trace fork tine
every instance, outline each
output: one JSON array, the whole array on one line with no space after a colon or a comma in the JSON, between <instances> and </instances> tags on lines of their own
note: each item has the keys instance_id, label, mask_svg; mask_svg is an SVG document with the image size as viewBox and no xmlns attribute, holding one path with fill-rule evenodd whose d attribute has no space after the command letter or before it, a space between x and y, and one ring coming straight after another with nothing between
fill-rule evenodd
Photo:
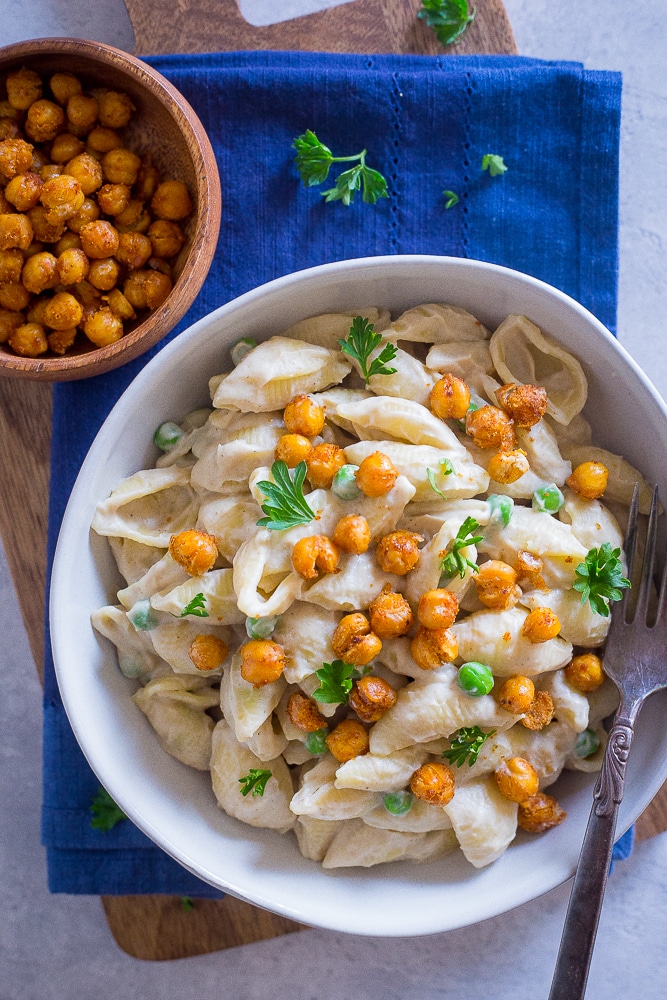
<instances>
[{"instance_id":1,"label":"fork tine","mask_svg":"<svg viewBox=\"0 0 667 1000\"><path fill-rule=\"evenodd\" d=\"M635 483L628 515L628 519L624 541L624 550L626 557L628 579L632 579L638 544L638 517L639 495L639 484ZM626 620L631 589L627 588L622 591L621 600L612 604L611 612L610 632L616 632L617 629L621 629Z\"/></svg>"},{"instance_id":2,"label":"fork tine","mask_svg":"<svg viewBox=\"0 0 667 1000\"><path fill-rule=\"evenodd\" d=\"M657 536L657 524L659 508L658 487L655 486L653 492L643 558L640 581L635 610L635 618L646 621L648 606L650 600L655 560L655 552Z\"/></svg>"}]
</instances>

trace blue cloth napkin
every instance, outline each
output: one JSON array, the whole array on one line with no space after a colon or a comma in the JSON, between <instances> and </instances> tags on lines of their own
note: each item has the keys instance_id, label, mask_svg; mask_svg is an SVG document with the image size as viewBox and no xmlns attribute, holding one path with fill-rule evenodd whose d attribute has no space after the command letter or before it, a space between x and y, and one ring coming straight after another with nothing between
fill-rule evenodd
<instances>
[{"instance_id":1,"label":"blue cloth napkin","mask_svg":"<svg viewBox=\"0 0 667 1000\"><path fill-rule=\"evenodd\" d=\"M615 325L617 257L618 157L621 82L619 74L584 70L579 64L506 57L417 57L252 52L152 58L148 60L182 92L198 113L213 143L221 175L223 206L221 234L215 260L199 298L171 336L221 304L269 279L319 263L371 255L421 253L479 258L519 269L549 282L578 299L613 330ZM216 896L216 892L166 856L127 820L105 833L91 828L90 806L98 786L67 724L48 650L45 665L43 841L47 849L50 889L57 892L105 894L160 893ZM110 407L155 350L104 377L55 386L49 519L49 564L68 497L84 455ZM303 188L294 169L292 140L310 127L339 156L368 149L368 164L386 175L390 196L376 205L325 203L316 189ZM483 155L500 154L509 169L495 178L480 169ZM460 203L446 210L444 189L456 192Z\"/></svg>"}]
</instances>

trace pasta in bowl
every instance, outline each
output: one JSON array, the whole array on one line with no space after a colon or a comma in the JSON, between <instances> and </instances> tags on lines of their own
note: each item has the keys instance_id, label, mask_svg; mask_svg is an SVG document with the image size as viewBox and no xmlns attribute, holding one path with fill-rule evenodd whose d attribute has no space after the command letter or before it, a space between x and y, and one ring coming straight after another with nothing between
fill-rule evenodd
<instances>
[{"instance_id":1,"label":"pasta in bowl","mask_svg":"<svg viewBox=\"0 0 667 1000\"><path fill-rule=\"evenodd\" d=\"M132 771L147 799L124 796L100 733L95 740L97 774L134 820L181 861L214 883L307 922L365 933L423 933L471 922L535 895L569 876L605 736L602 720L615 708L614 691L600 671L608 599L583 596L591 560L603 561L623 587L622 524L632 483L642 474L660 478L651 458L595 427L596 373L588 342L554 338L561 329L586 326L633 371L622 352L580 307L540 283L490 265L430 258L395 258L327 266L274 283L202 321L147 367L128 392L136 401L157 383L171 384L169 367L197 346L196 376L156 413L161 458L145 439L113 470L85 488L92 527L92 561L104 560L105 598L89 606L96 631L116 646L91 638L105 662L103 694L133 733ZM66 678L58 668L66 706L83 747L88 748ZM361 920L350 911L370 884L377 899ZM113 589L107 539L123 580ZM231 357L210 341L223 328ZM633 372L642 400L648 393L640 374Z\"/></svg>"}]
</instances>

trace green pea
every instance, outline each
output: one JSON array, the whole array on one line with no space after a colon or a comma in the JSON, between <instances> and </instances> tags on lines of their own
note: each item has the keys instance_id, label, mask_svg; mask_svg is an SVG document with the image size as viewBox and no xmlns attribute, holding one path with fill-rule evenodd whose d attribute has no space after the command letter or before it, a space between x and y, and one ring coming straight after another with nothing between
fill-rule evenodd
<instances>
[{"instance_id":1,"label":"green pea","mask_svg":"<svg viewBox=\"0 0 667 1000\"><path fill-rule=\"evenodd\" d=\"M576 739L574 750L576 756L583 759L591 756L600 748L600 740L596 733L588 727L584 732L579 733Z\"/></svg>"},{"instance_id":2,"label":"green pea","mask_svg":"<svg viewBox=\"0 0 667 1000\"><path fill-rule=\"evenodd\" d=\"M334 494L341 499L346 500L352 500L356 499L361 495L361 491L358 486L355 474L358 470L358 466L351 464L345 464L334 476L331 489Z\"/></svg>"},{"instance_id":3,"label":"green pea","mask_svg":"<svg viewBox=\"0 0 667 1000\"><path fill-rule=\"evenodd\" d=\"M126 614L136 631L147 631L156 628L159 622L157 614L151 606L149 599L143 599L136 602Z\"/></svg>"},{"instance_id":4,"label":"green pea","mask_svg":"<svg viewBox=\"0 0 667 1000\"><path fill-rule=\"evenodd\" d=\"M257 342L253 338L245 337L240 339L231 347L231 360L236 367L252 349L257 346Z\"/></svg>"},{"instance_id":5,"label":"green pea","mask_svg":"<svg viewBox=\"0 0 667 1000\"><path fill-rule=\"evenodd\" d=\"M159 425L154 434L154 443L162 450L167 452L174 448L184 433L183 429L177 424L171 421L167 421Z\"/></svg>"},{"instance_id":6,"label":"green pea","mask_svg":"<svg viewBox=\"0 0 667 1000\"><path fill-rule=\"evenodd\" d=\"M565 501L564 495L556 484L550 484L539 488L533 493L532 502L532 508L535 510L552 514L556 513L563 505Z\"/></svg>"},{"instance_id":7,"label":"green pea","mask_svg":"<svg viewBox=\"0 0 667 1000\"><path fill-rule=\"evenodd\" d=\"M257 618L247 617L245 624L247 635L252 639L268 639L273 633L277 625L280 616L268 616L264 618Z\"/></svg>"},{"instance_id":8,"label":"green pea","mask_svg":"<svg viewBox=\"0 0 667 1000\"><path fill-rule=\"evenodd\" d=\"M329 751L325 742L328 732L328 728L323 728L314 732L308 733L305 740L305 748L314 756L321 755Z\"/></svg>"},{"instance_id":9,"label":"green pea","mask_svg":"<svg viewBox=\"0 0 667 1000\"><path fill-rule=\"evenodd\" d=\"M487 501L490 511L491 520L499 522L505 527L509 524L513 513L514 503L513 499L507 496L496 494L492 494L487 497Z\"/></svg>"},{"instance_id":10,"label":"green pea","mask_svg":"<svg viewBox=\"0 0 667 1000\"><path fill-rule=\"evenodd\" d=\"M144 672L144 664L133 656L119 653L118 662L121 673L127 678L132 679L138 679Z\"/></svg>"},{"instance_id":11,"label":"green pea","mask_svg":"<svg viewBox=\"0 0 667 1000\"><path fill-rule=\"evenodd\" d=\"M385 793L383 799L383 803L386 810L392 815L401 816L407 814L412 807L414 799L412 793L406 790L390 793Z\"/></svg>"},{"instance_id":12,"label":"green pea","mask_svg":"<svg viewBox=\"0 0 667 1000\"><path fill-rule=\"evenodd\" d=\"M473 697L480 697L487 694L492 690L494 683L494 678L490 667L477 661L468 661L459 668L458 675L458 682L462 690Z\"/></svg>"}]
</instances>

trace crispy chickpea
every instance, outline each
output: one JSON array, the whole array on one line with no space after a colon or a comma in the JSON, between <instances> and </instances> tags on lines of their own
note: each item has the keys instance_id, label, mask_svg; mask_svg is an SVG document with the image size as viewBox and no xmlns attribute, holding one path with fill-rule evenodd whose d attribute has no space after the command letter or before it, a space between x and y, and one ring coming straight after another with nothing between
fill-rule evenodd
<instances>
[{"instance_id":1,"label":"crispy chickpea","mask_svg":"<svg viewBox=\"0 0 667 1000\"><path fill-rule=\"evenodd\" d=\"M119 288L114 288L108 295L104 297L112 311L122 320L128 320L136 318L136 312Z\"/></svg>"},{"instance_id":2,"label":"crispy chickpea","mask_svg":"<svg viewBox=\"0 0 667 1000\"><path fill-rule=\"evenodd\" d=\"M146 212L143 203L135 198L131 198L127 205L115 218L115 224L119 227L120 231L140 231L143 224L142 220L147 218L148 222L146 229L150 227L150 218Z\"/></svg>"},{"instance_id":3,"label":"crispy chickpea","mask_svg":"<svg viewBox=\"0 0 667 1000\"><path fill-rule=\"evenodd\" d=\"M465 418L470 402L470 392L466 383L460 378L452 374L448 373L437 381L430 393L429 404L432 411L435 415L444 420L449 418L460 419Z\"/></svg>"},{"instance_id":4,"label":"crispy chickpea","mask_svg":"<svg viewBox=\"0 0 667 1000\"><path fill-rule=\"evenodd\" d=\"M121 183L132 187L136 180L141 161L139 157L128 149L123 147L116 149L112 149L103 156L101 163L105 180L109 183Z\"/></svg>"},{"instance_id":5,"label":"crispy chickpea","mask_svg":"<svg viewBox=\"0 0 667 1000\"><path fill-rule=\"evenodd\" d=\"M214 670L221 666L229 652L227 644L217 636L210 634L199 634L194 637L188 651L188 656L197 669L204 672Z\"/></svg>"},{"instance_id":6,"label":"crispy chickpea","mask_svg":"<svg viewBox=\"0 0 667 1000\"><path fill-rule=\"evenodd\" d=\"M286 665L286 660L283 648L277 643L270 640L251 640L240 647L241 661L241 674L244 680L256 687L261 687L277 680L282 674Z\"/></svg>"},{"instance_id":7,"label":"crispy chickpea","mask_svg":"<svg viewBox=\"0 0 667 1000\"><path fill-rule=\"evenodd\" d=\"M198 530L188 529L171 536L169 542L169 554L190 576L200 576L211 570L218 557L218 551L215 536Z\"/></svg>"},{"instance_id":8,"label":"crispy chickpea","mask_svg":"<svg viewBox=\"0 0 667 1000\"><path fill-rule=\"evenodd\" d=\"M487 471L492 481L502 484L510 484L515 482L529 471L530 465L525 453L522 449L513 449L509 451L500 451L493 455L488 464Z\"/></svg>"},{"instance_id":9,"label":"crispy chickpea","mask_svg":"<svg viewBox=\"0 0 667 1000\"><path fill-rule=\"evenodd\" d=\"M608 479L608 469L603 463L594 461L582 463L575 468L572 473L565 481L567 485L576 492L588 499L596 499L602 496L607 487Z\"/></svg>"},{"instance_id":10,"label":"crispy chickpea","mask_svg":"<svg viewBox=\"0 0 667 1000\"><path fill-rule=\"evenodd\" d=\"M538 731L546 727L552 721L555 709L552 697L548 692L537 690L533 700L520 721L524 727L533 731Z\"/></svg>"},{"instance_id":11,"label":"crispy chickpea","mask_svg":"<svg viewBox=\"0 0 667 1000\"><path fill-rule=\"evenodd\" d=\"M0 214L10 214L14 211L14 207L6 198L3 191L0 187Z\"/></svg>"},{"instance_id":12,"label":"crispy chickpea","mask_svg":"<svg viewBox=\"0 0 667 1000\"><path fill-rule=\"evenodd\" d=\"M21 277L22 283L29 292L37 294L58 284L59 280L56 257L51 253L43 251L28 258L24 264Z\"/></svg>"},{"instance_id":13,"label":"crispy chickpea","mask_svg":"<svg viewBox=\"0 0 667 1000\"><path fill-rule=\"evenodd\" d=\"M179 253L185 241L185 236L178 224L168 220L158 219L150 225L147 234L152 246L154 255L161 258L171 258ZM319 434L322 428L314 433ZM324 414L321 421L323 427Z\"/></svg>"},{"instance_id":14,"label":"crispy chickpea","mask_svg":"<svg viewBox=\"0 0 667 1000\"><path fill-rule=\"evenodd\" d=\"M47 142L53 140L65 126L65 114L59 105L47 99L40 99L32 104L28 110L24 127L27 135L36 142Z\"/></svg>"},{"instance_id":15,"label":"crispy chickpea","mask_svg":"<svg viewBox=\"0 0 667 1000\"><path fill-rule=\"evenodd\" d=\"M65 229L65 222L52 222L47 219L47 209L42 205L38 204L27 213L27 217L32 227L33 234L36 241L44 243L56 243L62 236Z\"/></svg>"},{"instance_id":16,"label":"crispy chickpea","mask_svg":"<svg viewBox=\"0 0 667 1000\"><path fill-rule=\"evenodd\" d=\"M495 394L499 404L511 417L517 427L528 429L536 424L546 413L548 402L546 388L530 384L517 385L513 383L509 383L500 387Z\"/></svg>"},{"instance_id":17,"label":"crispy chickpea","mask_svg":"<svg viewBox=\"0 0 667 1000\"><path fill-rule=\"evenodd\" d=\"M84 203L85 197L76 178L67 174L61 174L45 182L42 186L40 194L40 201L46 212L46 221L50 223L65 222L78 212Z\"/></svg>"},{"instance_id":18,"label":"crispy chickpea","mask_svg":"<svg viewBox=\"0 0 667 1000\"><path fill-rule=\"evenodd\" d=\"M455 635L451 629L430 629L420 626L410 644L411 656L419 668L426 670L435 670L445 663L452 662L458 654L458 643Z\"/></svg>"},{"instance_id":19,"label":"crispy chickpea","mask_svg":"<svg viewBox=\"0 0 667 1000\"><path fill-rule=\"evenodd\" d=\"M307 438L299 434L288 433L281 436L278 441L275 448L275 459L284 461L289 468L295 468L301 461L306 461L313 447L312 442Z\"/></svg>"},{"instance_id":20,"label":"crispy chickpea","mask_svg":"<svg viewBox=\"0 0 667 1000\"><path fill-rule=\"evenodd\" d=\"M390 684L378 676L367 675L355 681L349 695L348 704L357 715L362 722L375 723L396 703L397 697L396 692Z\"/></svg>"},{"instance_id":21,"label":"crispy chickpea","mask_svg":"<svg viewBox=\"0 0 667 1000\"><path fill-rule=\"evenodd\" d=\"M35 101L40 99L42 95L42 81L37 73L23 66L20 70L8 74L6 81L7 98L11 106L18 110L26 111Z\"/></svg>"},{"instance_id":22,"label":"crispy chickpea","mask_svg":"<svg viewBox=\"0 0 667 1000\"><path fill-rule=\"evenodd\" d=\"M121 267L118 261L113 257L92 260L90 263L87 279L93 286L101 291L110 291L117 285L121 272Z\"/></svg>"},{"instance_id":23,"label":"crispy chickpea","mask_svg":"<svg viewBox=\"0 0 667 1000\"><path fill-rule=\"evenodd\" d=\"M457 595L453 592L444 588L436 588L422 594L418 602L417 615L420 624L428 629L449 629L454 624L459 610L459 603Z\"/></svg>"},{"instance_id":24,"label":"crispy chickpea","mask_svg":"<svg viewBox=\"0 0 667 1000\"><path fill-rule=\"evenodd\" d=\"M4 213L0 215L0 250L16 248L22 250L27 250L33 238L33 228L28 215Z\"/></svg>"},{"instance_id":25,"label":"crispy chickpea","mask_svg":"<svg viewBox=\"0 0 667 1000\"><path fill-rule=\"evenodd\" d=\"M45 325L44 318L44 312L49 300L45 297L33 297L31 305L27 312L27 321L31 323L37 323L43 326Z\"/></svg>"},{"instance_id":26,"label":"crispy chickpea","mask_svg":"<svg viewBox=\"0 0 667 1000\"><path fill-rule=\"evenodd\" d=\"M78 131L84 134L93 127L98 118L98 101L93 96L82 93L74 93L68 99L66 106L66 115L68 120L77 132Z\"/></svg>"},{"instance_id":27,"label":"crispy chickpea","mask_svg":"<svg viewBox=\"0 0 667 1000\"><path fill-rule=\"evenodd\" d=\"M376 451L364 458L355 474L357 485L365 496L376 498L384 495L391 491L399 474L388 456L379 451Z\"/></svg>"},{"instance_id":28,"label":"crispy chickpea","mask_svg":"<svg viewBox=\"0 0 667 1000\"><path fill-rule=\"evenodd\" d=\"M423 536L409 531L400 530L389 533L381 538L376 548L376 560L384 572L399 575L405 575L417 565L420 555L418 544L424 540Z\"/></svg>"},{"instance_id":29,"label":"crispy chickpea","mask_svg":"<svg viewBox=\"0 0 667 1000\"><path fill-rule=\"evenodd\" d=\"M291 559L294 570L302 577L307 580L317 578L320 573L333 573L337 570L339 562L339 553L335 545L324 535L303 537L297 541L293 547Z\"/></svg>"},{"instance_id":30,"label":"crispy chickpea","mask_svg":"<svg viewBox=\"0 0 667 1000\"><path fill-rule=\"evenodd\" d=\"M346 462L345 453L341 448L334 444L324 442L314 446L307 460L307 476L314 489L330 489L334 476Z\"/></svg>"},{"instance_id":31,"label":"crispy chickpea","mask_svg":"<svg viewBox=\"0 0 667 1000\"><path fill-rule=\"evenodd\" d=\"M495 770L494 777L501 794L510 801L520 803L536 794L539 788L539 778L535 769L528 761L521 757L514 757L502 761Z\"/></svg>"},{"instance_id":32,"label":"crispy chickpea","mask_svg":"<svg viewBox=\"0 0 667 1000\"><path fill-rule=\"evenodd\" d=\"M114 149L118 149L123 147L123 140L114 130L100 126L95 126L88 134L86 140L86 151L97 158L101 158L106 153Z\"/></svg>"},{"instance_id":33,"label":"crispy chickpea","mask_svg":"<svg viewBox=\"0 0 667 1000\"><path fill-rule=\"evenodd\" d=\"M26 260L38 253L42 252L45 248L43 243L35 239L34 238L29 247L23 252L24 260Z\"/></svg>"},{"instance_id":34,"label":"crispy chickpea","mask_svg":"<svg viewBox=\"0 0 667 1000\"><path fill-rule=\"evenodd\" d=\"M76 248L64 250L57 258L57 270L60 283L66 286L77 284L86 278L89 270L89 262L87 257L83 250Z\"/></svg>"},{"instance_id":35,"label":"crispy chickpea","mask_svg":"<svg viewBox=\"0 0 667 1000\"><path fill-rule=\"evenodd\" d=\"M116 258L131 271L139 270L145 266L152 254L152 245L147 236L137 232L121 233L118 238L118 247L115 253Z\"/></svg>"},{"instance_id":36,"label":"crispy chickpea","mask_svg":"<svg viewBox=\"0 0 667 1000\"><path fill-rule=\"evenodd\" d=\"M44 327L37 323L25 323L15 329L7 341L14 352L22 356L31 357L36 357L44 353L48 350L48 345Z\"/></svg>"},{"instance_id":37,"label":"crispy chickpea","mask_svg":"<svg viewBox=\"0 0 667 1000\"><path fill-rule=\"evenodd\" d=\"M24 323L25 319L22 313L6 310L0 308L0 343L7 342L16 329Z\"/></svg>"},{"instance_id":38,"label":"crispy chickpea","mask_svg":"<svg viewBox=\"0 0 667 1000\"><path fill-rule=\"evenodd\" d=\"M112 216L117 216L126 208L129 203L131 195L131 190L126 184L105 184L99 188L97 195L97 202L100 208L103 213Z\"/></svg>"},{"instance_id":39,"label":"crispy chickpea","mask_svg":"<svg viewBox=\"0 0 667 1000\"><path fill-rule=\"evenodd\" d=\"M285 426L290 432L308 437L314 437L320 434L324 426L325 417L324 410L319 406L306 394L299 394L286 405L283 417ZM159 220L154 226L164 224Z\"/></svg>"},{"instance_id":40,"label":"crispy chickpea","mask_svg":"<svg viewBox=\"0 0 667 1000\"><path fill-rule=\"evenodd\" d=\"M85 147L82 140L68 132L65 132L58 135L55 139L51 147L50 154L50 159L53 164L66 164L84 151Z\"/></svg>"},{"instance_id":41,"label":"crispy chickpea","mask_svg":"<svg viewBox=\"0 0 667 1000\"><path fill-rule=\"evenodd\" d=\"M5 184L14 177L31 169L33 157L33 146L21 138L9 138L0 142L0 181Z\"/></svg>"},{"instance_id":42,"label":"crispy chickpea","mask_svg":"<svg viewBox=\"0 0 667 1000\"><path fill-rule=\"evenodd\" d=\"M14 247L13 249L3 250L0 251L0 283L14 283L20 281L21 272L23 264L23 253Z\"/></svg>"},{"instance_id":43,"label":"crispy chickpea","mask_svg":"<svg viewBox=\"0 0 667 1000\"><path fill-rule=\"evenodd\" d=\"M295 692L290 695L286 708L287 716L295 727L300 730L308 733L317 731L327 727L327 722L312 699L300 692Z\"/></svg>"},{"instance_id":44,"label":"crispy chickpea","mask_svg":"<svg viewBox=\"0 0 667 1000\"><path fill-rule=\"evenodd\" d=\"M336 524L333 535L334 543L345 552L358 555L366 552L370 544L371 538L370 528L366 519L361 515L351 514L343 517Z\"/></svg>"},{"instance_id":45,"label":"crispy chickpea","mask_svg":"<svg viewBox=\"0 0 667 1000\"><path fill-rule=\"evenodd\" d=\"M41 166L39 172L40 178L44 183L63 173L63 164L48 163Z\"/></svg>"},{"instance_id":46,"label":"crispy chickpea","mask_svg":"<svg viewBox=\"0 0 667 1000\"><path fill-rule=\"evenodd\" d=\"M532 643L542 643L554 638L559 634L561 626L558 617L552 609L547 607L539 607L531 610L524 621L521 630L521 635L526 638Z\"/></svg>"},{"instance_id":47,"label":"crispy chickpea","mask_svg":"<svg viewBox=\"0 0 667 1000\"><path fill-rule=\"evenodd\" d=\"M455 790L455 778L454 773L448 765L440 762L429 762L418 768L414 773L410 781L410 789L416 797L433 805L440 806L445 806L452 800Z\"/></svg>"},{"instance_id":48,"label":"crispy chickpea","mask_svg":"<svg viewBox=\"0 0 667 1000\"><path fill-rule=\"evenodd\" d=\"M70 97L74 95L82 92L82 85L78 78L72 74L64 72L57 72L52 75L49 80L50 88L54 98L60 105L66 105Z\"/></svg>"},{"instance_id":49,"label":"crispy chickpea","mask_svg":"<svg viewBox=\"0 0 667 1000\"><path fill-rule=\"evenodd\" d=\"M33 148L32 159L30 170L39 174L42 168L46 166L50 162L50 158L43 149L38 147Z\"/></svg>"},{"instance_id":50,"label":"crispy chickpea","mask_svg":"<svg viewBox=\"0 0 667 1000\"><path fill-rule=\"evenodd\" d=\"M502 684L498 692L498 703L504 710L517 715L525 713L530 708L535 696L535 687L531 678L523 675L514 675L506 679Z\"/></svg>"},{"instance_id":51,"label":"crispy chickpea","mask_svg":"<svg viewBox=\"0 0 667 1000\"><path fill-rule=\"evenodd\" d=\"M159 184L151 200L151 209L159 218L178 221L187 217L193 211L193 205L187 187L183 182L176 180L166 180Z\"/></svg>"},{"instance_id":52,"label":"crispy chickpea","mask_svg":"<svg viewBox=\"0 0 667 1000\"><path fill-rule=\"evenodd\" d=\"M118 129L125 127L128 123L134 111L136 110L130 99L125 93L109 90L100 94L98 99L99 109L99 122L104 127Z\"/></svg>"},{"instance_id":53,"label":"crispy chickpea","mask_svg":"<svg viewBox=\"0 0 667 1000\"><path fill-rule=\"evenodd\" d=\"M87 338L98 347L104 347L116 342L123 336L123 328L122 321L107 307L96 308L92 305L88 310L84 306L83 325L83 330Z\"/></svg>"},{"instance_id":54,"label":"crispy chickpea","mask_svg":"<svg viewBox=\"0 0 667 1000\"><path fill-rule=\"evenodd\" d=\"M0 284L0 308L11 311L21 311L26 309L30 300L30 293L21 283L8 283L6 284Z\"/></svg>"},{"instance_id":55,"label":"crispy chickpea","mask_svg":"<svg viewBox=\"0 0 667 1000\"><path fill-rule=\"evenodd\" d=\"M87 198L101 187L103 182L102 167L96 159L88 153L83 152L71 159L64 168L64 174L73 176L79 183L81 189Z\"/></svg>"},{"instance_id":56,"label":"crispy chickpea","mask_svg":"<svg viewBox=\"0 0 667 1000\"><path fill-rule=\"evenodd\" d=\"M371 629L381 640L398 637L407 633L413 624L414 618L410 605L403 595L392 590L391 585L387 584L371 603L368 610Z\"/></svg>"},{"instance_id":57,"label":"crispy chickpea","mask_svg":"<svg viewBox=\"0 0 667 1000\"><path fill-rule=\"evenodd\" d=\"M483 449L512 449L515 444L515 437L512 419L500 408L489 405L485 405L473 411L468 411L466 418L466 432L472 439L475 445Z\"/></svg>"},{"instance_id":58,"label":"crispy chickpea","mask_svg":"<svg viewBox=\"0 0 667 1000\"><path fill-rule=\"evenodd\" d=\"M342 763L352 759L357 756L364 755L369 752L369 739L367 731L357 719L348 718L339 723L324 740L330 752L335 759Z\"/></svg>"},{"instance_id":59,"label":"crispy chickpea","mask_svg":"<svg viewBox=\"0 0 667 1000\"><path fill-rule=\"evenodd\" d=\"M52 331L47 336L48 348L55 353L61 355L65 354L68 349L73 345L76 338L77 332L77 328L69 328L71 329Z\"/></svg>"},{"instance_id":60,"label":"crispy chickpea","mask_svg":"<svg viewBox=\"0 0 667 1000\"><path fill-rule=\"evenodd\" d=\"M519 804L518 813L518 826L529 833L542 833L560 824L565 819L567 814L553 797L542 792L538 792Z\"/></svg>"},{"instance_id":61,"label":"crispy chickpea","mask_svg":"<svg viewBox=\"0 0 667 1000\"><path fill-rule=\"evenodd\" d=\"M88 224L97 221L101 215L101 211L95 200L91 198L85 198L79 210L72 217L67 220L67 228L76 235L80 236L81 229Z\"/></svg>"},{"instance_id":62,"label":"crispy chickpea","mask_svg":"<svg viewBox=\"0 0 667 1000\"><path fill-rule=\"evenodd\" d=\"M508 564L499 560L490 560L480 565L479 570L473 576L479 600L487 607L499 610L505 610L516 605L521 595L521 591L517 584L517 572Z\"/></svg>"},{"instance_id":63,"label":"crispy chickpea","mask_svg":"<svg viewBox=\"0 0 667 1000\"><path fill-rule=\"evenodd\" d=\"M346 662L358 666L366 666L381 651L382 643L376 634L371 631L370 623L364 614L356 612L342 617L335 630L332 639L332 647L335 654Z\"/></svg>"},{"instance_id":64,"label":"crispy chickpea","mask_svg":"<svg viewBox=\"0 0 667 1000\"><path fill-rule=\"evenodd\" d=\"M83 251L89 258L98 259L112 256L118 251L120 238L116 229L108 222L104 220L99 220L85 224L79 232Z\"/></svg>"},{"instance_id":65,"label":"crispy chickpea","mask_svg":"<svg viewBox=\"0 0 667 1000\"><path fill-rule=\"evenodd\" d=\"M172 287L170 277L159 272L146 270L133 272L125 281L123 287L123 294L135 309L147 308L154 310L161 306L168 296Z\"/></svg>"},{"instance_id":66,"label":"crispy chickpea","mask_svg":"<svg viewBox=\"0 0 667 1000\"><path fill-rule=\"evenodd\" d=\"M31 171L13 177L7 185L5 191L5 198L20 212L25 212L32 208L38 203L43 183L39 175Z\"/></svg>"},{"instance_id":67,"label":"crispy chickpea","mask_svg":"<svg viewBox=\"0 0 667 1000\"><path fill-rule=\"evenodd\" d=\"M70 231L66 231L54 246L53 251L58 257L67 250L76 249L81 249L81 242L78 235Z\"/></svg>"},{"instance_id":68,"label":"crispy chickpea","mask_svg":"<svg viewBox=\"0 0 667 1000\"><path fill-rule=\"evenodd\" d=\"M549 589L546 585L542 575L543 571L543 562L541 558L528 550L519 550L517 557L518 570L520 577L525 579L531 589L537 589L545 591Z\"/></svg>"},{"instance_id":69,"label":"crispy chickpea","mask_svg":"<svg viewBox=\"0 0 667 1000\"><path fill-rule=\"evenodd\" d=\"M6 139L15 139L21 137L21 131L18 122L10 119L4 118L0 115L0 141L4 141ZM7 103L5 102L0 102L0 106Z\"/></svg>"},{"instance_id":70,"label":"crispy chickpea","mask_svg":"<svg viewBox=\"0 0 667 1000\"><path fill-rule=\"evenodd\" d=\"M587 693L597 690L603 683L605 677L601 660L595 653L586 653L575 656L565 668L564 673L565 677L570 684L578 690Z\"/></svg>"}]
</instances>

